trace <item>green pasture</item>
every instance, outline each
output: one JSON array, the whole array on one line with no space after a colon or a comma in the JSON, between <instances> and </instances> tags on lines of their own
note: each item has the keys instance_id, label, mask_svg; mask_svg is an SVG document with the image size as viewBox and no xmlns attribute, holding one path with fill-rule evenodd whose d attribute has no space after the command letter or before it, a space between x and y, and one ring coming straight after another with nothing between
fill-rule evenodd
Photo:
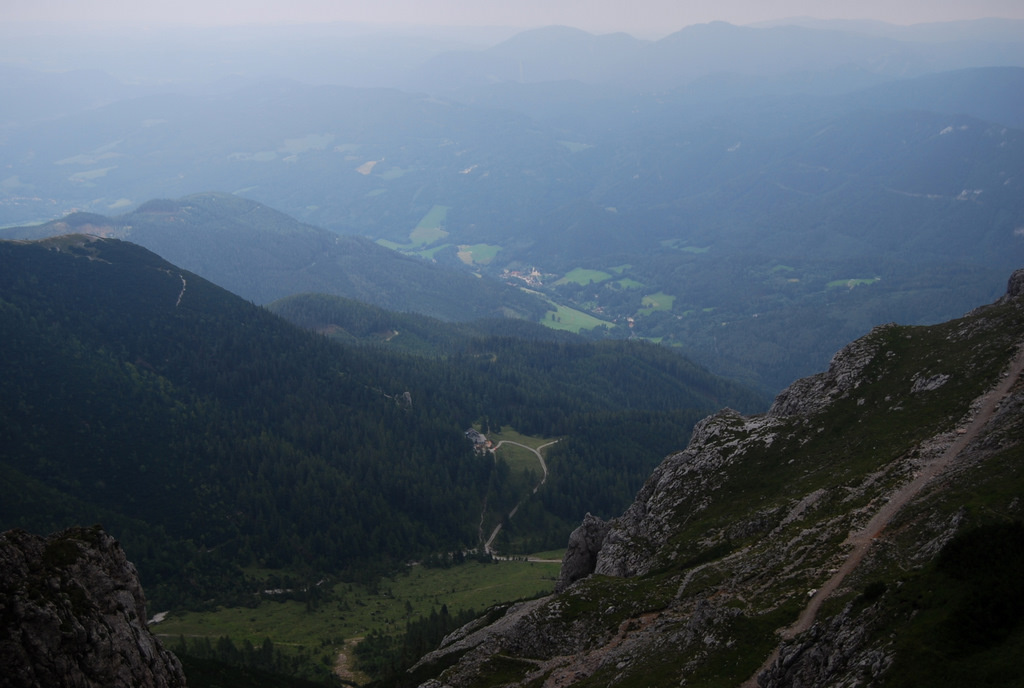
<instances>
[{"instance_id":1,"label":"green pasture","mask_svg":"<svg viewBox=\"0 0 1024 688\"><path fill-rule=\"evenodd\" d=\"M410 234L410 241L415 245L427 245L448 236L448 232L443 229L449 206L434 205L420 221Z\"/></svg>"},{"instance_id":2,"label":"green pasture","mask_svg":"<svg viewBox=\"0 0 1024 688\"><path fill-rule=\"evenodd\" d=\"M502 440L516 442L531 447L535 449L552 441L552 438L547 438L522 434L509 426L503 426L499 432L492 431L486 435L495 443L502 441Z\"/></svg>"},{"instance_id":3,"label":"green pasture","mask_svg":"<svg viewBox=\"0 0 1024 688\"><path fill-rule=\"evenodd\" d=\"M554 307L555 311L548 311L542 319L540 323L554 330L565 330L577 333L583 330L588 330L603 326L614 327L614 323L607 322L583 312L561 305L549 302Z\"/></svg>"},{"instance_id":4,"label":"green pasture","mask_svg":"<svg viewBox=\"0 0 1024 688\"><path fill-rule=\"evenodd\" d=\"M496 455L504 460L513 472L532 470L539 476L543 473L534 453L519 446L506 444L496 450ZM535 449L552 441L550 438L545 438L523 435L508 427L504 427L501 432L487 434L488 438L496 445L502 441L515 442Z\"/></svg>"},{"instance_id":5,"label":"green pasture","mask_svg":"<svg viewBox=\"0 0 1024 688\"><path fill-rule=\"evenodd\" d=\"M498 245L484 244L475 244L473 245L460 245L458 248L458 256L461 261L468 265L478 264L483 265L490 263L496 256L502 247Z\"/></svg>"},{"instance_id":6,"label":"green pasture","mask_svg":"<svg viewBox=\"0 0 1024 688\"><path fill-rule=\"evenodd\" d=\"M556 282L555 285L571 284L573 283L584 286L594 283L599 283L609 279L613 276L606 272L599 270L577 268L572 270Z\"/></svg>"},{"instance_id":7,"label":"green pasture","mask_svg":"<svg viewBox=\"0 0 1024 688\"><path fill-rule=\"evenodd\" d=\"M376 242L377 244L393 250L400 251L406 251L414 247L413 246L404 244L400 244L396 242L390 240L384 239L377 239Z\"/></svg>"},{"instance_id":8,"label":"green pasture","mask_svg":"<svg viewBox=\"0 0 1024 688\"><path fill-rule=\"evenodd\" d=\"M662 292L657 293L644 296L641 303L642 307L638 312L642 315L649 315L657 311L672 311L676 297Z\"/></svg>"},{"instance_id":9,"label":"green pasture","mask_svg":"<svg viewBox=\"0 0 1024 688\"><path fill-rule=\"evenodd\" d=\"M406 253L413 252L443 239L450 234L443 228L449 206L434 205L421 219L417 225L409 234L409 243L402 244L386 239L378 239L376 243L391 249Z\"/></svg>"},{"instance_id":10,"label":"green pasture","mask_svg":"<svg viewBox=\"0 0 1024 688\"><path fill-rule=\"evenodd\" d=\"M268 594L256 608L241 607L223 608L206 612L172 612L163 622L150 626L153 632L164 638L229 636L237 643L247 639L256 644L269 637L275 646L311 649L319 653L319 648L330 646L336 654L346 640L361 638L374 631L391 634L403 633L407 621L427 616L445 604L451 613L471 609L481 612L496 604L548 594L552 591L560 568L560 563L513 561L486 563L469 561L449 568L431 568L415 565L373 587L351 583L338 583L330 586L330 593L319 604L311 606L298 600L276 601ZM561 553L553 552L537 558L560 559ZM270 575L270 571L249 571L252 576Z\"/></svg>"}]
</instances>

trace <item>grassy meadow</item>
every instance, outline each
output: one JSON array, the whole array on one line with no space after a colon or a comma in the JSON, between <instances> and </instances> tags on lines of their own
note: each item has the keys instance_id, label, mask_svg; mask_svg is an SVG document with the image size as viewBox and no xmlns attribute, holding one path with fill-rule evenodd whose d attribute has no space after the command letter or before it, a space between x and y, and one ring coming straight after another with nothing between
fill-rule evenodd
<instances>
[{"instance_id":1,"label":"grassy meadow","mask_svg":"<svg viewBox=\"0 0 1024 688\"><path fill-rule=\"evenodd\" d=\"M560 279L554 285L571 284L576 284L583 286L594 283L600 283L611 278L612 274L599 270L580 268L575 268Z\"/></svg>"},{"instance_id":2,"label":"grassy meadow","mask_svg":"<svg viewBox=\"0 0 1024 688\"><path fill-rule=\"evenodd\" d=\"M248 640L257 646L268 637L283 651L307 651L318 657L329 657L334 663L341 654L351 658L351 645L371 633L402 634L407 622L426 616L446 605L451 613L471 609L480 612L495 604L549 594L553 589L563 551L541 553L533 558L552 561L498 561L491 563L471 561L445 568L430 568L416 564L374 586L351 583L334 583L322 601L315 605L296 600L275 601L274 595L266 594L258 607L221 608L206 612L172 612L160 623L151 626L152 631L171 643L179 637L208 637L213 641L227 635L236 643ZM277 572L250 569L249 575L261 578Z\"/></svg>"},{"instance_id":3,"label":"grassy meadow","mask_svg":"<svg viewBox=\"0 0 1024 688\"><path fill-rule=\"evenodd\" d=\"M540 323L550 328L558 330L565 330L577 333L583 330L588 330L603 326L614 327L614 324L600 319L578 310L550 302L554 310L547 312Z\"/></svg>"}]
</instances>

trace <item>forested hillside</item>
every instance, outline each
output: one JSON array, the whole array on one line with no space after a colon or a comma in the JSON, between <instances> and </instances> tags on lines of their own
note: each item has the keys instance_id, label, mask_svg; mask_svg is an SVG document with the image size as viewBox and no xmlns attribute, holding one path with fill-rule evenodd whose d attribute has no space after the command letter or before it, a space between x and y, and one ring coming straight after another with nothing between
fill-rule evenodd
<instances>
[{"instance_id":1,"label":"forested hillside","mask_svg":"<svg viewBox=\"0 0 1024 688\"><path fill-rule=\"evenodd\" d=\"M713 377L671 353L650 345L529 342L498 337L467 339L459 352L443 360L340 344L302 330L130 243L72 235L38 243L0 242L0 301L4 335L2 346L2 526L51 531L68 522L104 522L138 563L150 595L164 604L189 604L223 595L246 595L238 565L247 564L366 576L422 554L475 547L485 502L508 487L494 478L501 464L476 454L463 432L474 422L513 426L525 433L568 437L562 457L552 457L553 480L570 499L522 520L521 530L543 523L545 538L563 540L579 508L603 511L626 504L656 458L685 440L694 421L719 405L758 407L761 398ZM627 450L612 457L582 455L578 447L615 428L618 422Z\"/></svg>"},{"instance_id":2,"label":"forested hillside","mask_svg":"<svg viewBox=\"0 0 1024 688\"><path fill-rule=\"evenodd\" d=\"M450 322L412 312L399 312L341 296L319 293L303 293L286 297L267 304L268 309L296 325L320 333L344 343L368 345L380 345L388 349L437 356L447 356L463 350L470 339L490 337L510 337L523 340L573 343L580 344L582 339L570 332L552 329L537 323L515 318L490 318L461 322Z\"/></svg>"}]
</instances>

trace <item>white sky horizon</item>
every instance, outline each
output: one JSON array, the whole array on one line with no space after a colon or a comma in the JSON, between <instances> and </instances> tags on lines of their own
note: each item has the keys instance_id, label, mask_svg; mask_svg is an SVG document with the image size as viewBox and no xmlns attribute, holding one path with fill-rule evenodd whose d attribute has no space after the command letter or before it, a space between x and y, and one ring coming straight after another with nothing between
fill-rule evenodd
<instances>
[{"instance_id":1,"label":"white sky horizon","mask_svg":"<svg viewBox=\"0 0 1024 688\"><path fill-rule=\"evenodd\" d=\"M662 37L690 25L721 21L742 25L791 18L872 20L901 25L989 18L1024 19L1024 0L789 0L631 0L521 0L516 3L492 0L180 0L176 2L137 0L0 0L0 23L41 22L77 23L89 28L108 26L180 27L323 24L345 22L379 25L438 27L500 26L524 29L553 25L571 26L599 34L621 31L639 37Z\"/></svg>"}]
</instances>

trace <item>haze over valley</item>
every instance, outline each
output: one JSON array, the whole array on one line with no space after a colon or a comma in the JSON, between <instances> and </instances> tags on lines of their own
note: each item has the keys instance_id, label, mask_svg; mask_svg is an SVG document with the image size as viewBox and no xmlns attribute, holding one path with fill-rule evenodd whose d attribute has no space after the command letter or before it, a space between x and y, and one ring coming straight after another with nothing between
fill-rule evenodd
<instances>
[{"instance_id":1,"label":"haze over valley","mask_svg":"<svg viewBox=\"0 0 1024 688\"><path fill-rule=\"evenodd\" d=\"M1005 666L1024 631L984 606L955 633L937 593L953 608L985 586L1018 610L1015 559L985 584L958 548L1001 546L1019 539L1019 406L1020 274L1024 261L1024 14L1014 3L840 7L832 2L726 3L716 10L648 0L627 15L611 3L527 3L514 12L491 4L385 2L374 9L306 1L291 8L183 4L172 21L161 8L99 2L88 17L61 1L48 14L20 1L0 11L0 526L44 534L98 523L123 545L160 620L149 625L184 662L189 685L502 685L709 685L839 685L857 675L884 685L915 685L928 648L971 645L954 685L1013 685L1021 673ZM43 545L12 535L17 547L42 548L44 564L70 565L109 542L100 531L70 531ZM846 560L850 539L885 504L885 546ZM850 577L833 580L809 613L803 606L845 561ZM826 646L840 658L825 671L808 658ZM949 476L970 475L979 492L964 496ZM898 491L924 468L937 482ZM922 645L882 639L905 627ZM664 643L680 661L656 661Z\"/></svg>"}]
</instances>

